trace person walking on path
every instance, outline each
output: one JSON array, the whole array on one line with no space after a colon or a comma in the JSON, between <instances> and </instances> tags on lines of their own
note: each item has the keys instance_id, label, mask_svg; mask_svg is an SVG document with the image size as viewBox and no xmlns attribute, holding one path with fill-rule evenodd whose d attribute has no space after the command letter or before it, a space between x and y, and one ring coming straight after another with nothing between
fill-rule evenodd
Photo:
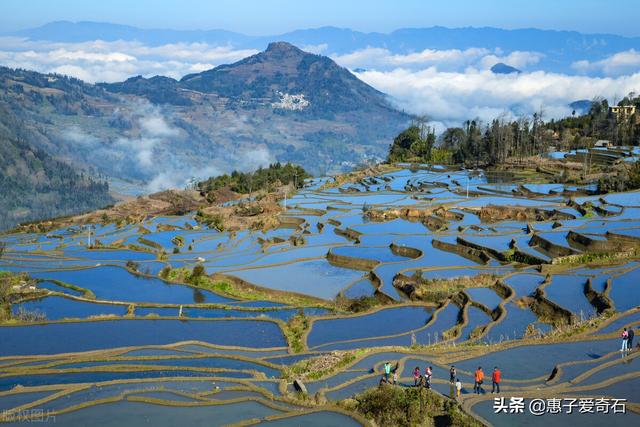
<instances>
[{"instance_id":1,"label":"person walking on path","mask_svg":"<svg viewBox=\"0 0 640 427\"><path fill-rule=\"evenodd\" d=\"M418 386L420 381L421 375L419 366L414 369L413 375L414 379L414 386Z\"/></svg>"},{"instance_id":2,"label":"person walking on path","mask_svg":"<svg viewBox=\"0 0 640 427\"><path fill-rule=\"evenodd\" d=\"M431 387L432 371L432 367L430 366L426 368L424 376L425 378L425 387L428 389L432 388Z\"/></svg>"},{"instance_id":3,"label":"person walking on path","mask_svg":"<svg viewBox=\"0 0 640 427\"><path fill-rule=\"evenodd\" d=\"M386 362L384 365L384 369L385 379L387 383L389 382L389 378L391 371L391 366L390 362Z\"/></svg>"},{"instance_id":4,"label":"person walking on path","mask_svg":"<svg viewBox=\"0 0 640 427\"><path fill-rule=\"evenodd\" d=\"M474 392L477 394L484 393L484 390L482 389L482 385L484 377L484 373L481 367L479 366L477 370L475 372L474 378L475 382L474 383Z\"/></svg>"},{"instance_id":5,"label":"person walking on path","mask_svg":"<svg viewBox=\"0 0 640 427\"><path fill-rule=\"evenodd\" d=\"M627 351L628 337L628 333L627 328L624 328L624 329L621 335L622 341L621 352L623 352Z\"/></svg>"},{"instance_id":6,"label":"person walking on path","mask_svg":"<svg viewBox=\"0 0 640 427\"><path fill-rule=\"evenodd\" d=\"M633 342L634 334L635 336L632 326L628 331L627 347L628 351L632 351L633 349Z\"/></svg>"},{"instance_id":7,"label":"person walking on path","mask_svg":"<svg viewBox=\"0 0 640 427\"><path fill-rule=\"evenodd\" d=\"M457 378L455 383L456 391L457 398L459 399L461 398L461 394L462 384L459 378Z\"/></svg>"},{"instance_id":8,"label":"person walking on path","mask_svg":"<svg viewBox=\"0 0 640 427\"><path fill-rule=\"evenodd\" d=\"M492 394L497 391L498 395L500 392L500 390L501 372L496 365L493 370L492 377Z\"/></svg>"},{"instance_id":9,"label":"person walking on path","mask_svg":"<svg viewBox=\"0 0 640 427\"><path fill-rule=\"evenodd\" d=\"M452 365L450 369L450 383L454 383L456 378L456 374L457 374L455 366Z\"/></svg>"}]
</instances>

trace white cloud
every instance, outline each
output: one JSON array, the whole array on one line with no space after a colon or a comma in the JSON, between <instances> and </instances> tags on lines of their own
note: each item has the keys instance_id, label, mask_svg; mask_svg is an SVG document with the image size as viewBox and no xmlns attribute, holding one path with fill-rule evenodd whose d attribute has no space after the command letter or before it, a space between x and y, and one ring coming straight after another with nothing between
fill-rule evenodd
<instances>
[{"instance_id":1,"label":"white cloud","mask_svg":"<svg viewBox=\"0 0 640 427\"><path fill-rule=\"evenodd\" d=\"M328 44L324 43L323 44L313 45L305 45L301 47L302 50L310 53L317 54L321 54L325 52L328 48Z\"/></svg>"},{"instance_id":2,"label":"white cloud","mask_svg":"<svg viewBox=\"0 0 640 427\"><path fill-rule=\"evenodd\" d=\"M493 54L485 56L479 61L483 68L489 68L499 62L504 63L519 69L527 68L528 66L537 64L544 56L544 54L538 52L520 51L514 51L507 55L497 55Z\"/></svg>"},{"instance_id":3,"label":"white cloud","mask_svg":"<svg viewBox=\"0 0 640 427\"><path fill-rule=\"evenodd\" d=\"M580 60L573 63L572 68L579 72L588 74L592 72L601 73L607 76L618 76L626 74L636 73L640 71L640 52L633 49L627 51L619 52L604 59L597 61Z\"/></svg>"},{"instance_id":4,"label":"white cloud","mask_svg":"<svg viewBox=\"0 0 640 427\"><path fill-rule=\"evenodd\" d=\"M205 43L176 43L157 46L147 46L139 42L131 41L117 41L109 42L98 40L79 43L61 43L34 41L12 37L0 37L0 63L5 66L28 69L46 73L52 72L69 75L90 82L110 82L121 81L135 75L141 75L148 77L155 75L163 75L178 79L189 73L200 72L224 63L231 63L256 53L256 50L246 49L236 50L229 46L212 46Z\"/></svg>"},{"instance_id":5,"label":"white cloud","mask_svg":"<svg viewBox=\"0 0 640 427\"><path fill-rule=\"evenodd\" d=\"M246 171L251 171L261 167L265 167L276 161L276 159L265 145L260 145L251 149L244 149L235 154L237 164L241 165L241 170Z\"/></svg>"},{"instance_id":6,"label":"white cloud","mask_svg":"<svg viewBox=\"0 0 640 427\"><path fill-rule=\"evenodd\" d=\"M369 71L358 74L360 78L380 90L392 96L397 104L407 111L419 114L425 114L434 120L451 125L458 125L465 120L476 117L486 120L490 120L505 112L512 116L533 113L543 108L546 119L570 114L569 103L579 99L591 99L598 95L611 99L640 88L640 73L614 78L606 77L602 78L582 76L573 76L540 71L529 73L502 75L493 73L489 71L470 68L462 72L443 72L434 67L416 71L398 68L392 71Z\"/></svg>"},{"instance_id":7,"label":"white cloud","mask_svg":"<svg viewBox=\"0 0 640 427\"><path fill-rule=\"evenodd\" d=\"M179 134L178 130L169 126L163 116L157 114L153 115L149 115L145 116L140 119L140 124L142 129L151 136L156 137L170 137L175 136Z\"/></svg>"},{"instance_id":8,"label":"white cloud","mask_svg":"<svg viewBox=\"0 0 640 427\"><path fill-rule=\"evenodd\" d=\"M420 52L405 54L395 54L386 48L374 47L367 47L369 48L359 50L343 55L332 55L332 58L341 65L351 69L359 68L381 70L389 70L397 67L412 68L418 68L436 64L440 69L453 68L462 68L475 62L481 57L490 53L489 50L481 48L471 48L464 50L453 49L447 50L442 50L426 49Z\"/></svg>"},{"instance_id":9,"label":"white cloud","mask_svg":"<svg viewBox=\"0 0 640 427\"><path fill-rule=\"evenodd\" d=\"M351 69L361 68L369 70L388 71L398 68L418 70L434 66L443 71L461 71L468 67L487 69L499 62L503 62L518 68L524 68L538 63L544 55L538 52L520 51L515 51L505 56L500 49L489 50L484 48L453 49L443 50L428 49L418 52L403 54L395 54L386 48L370 47L346 54L331 56L335 61L344 66Z\"/></svg>"}]
</instances>

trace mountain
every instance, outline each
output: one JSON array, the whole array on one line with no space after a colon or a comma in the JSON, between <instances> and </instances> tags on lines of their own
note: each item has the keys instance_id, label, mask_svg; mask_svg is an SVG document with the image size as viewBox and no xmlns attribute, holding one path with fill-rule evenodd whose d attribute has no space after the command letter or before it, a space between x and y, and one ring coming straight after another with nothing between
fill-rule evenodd
<instances>
[{"instance_id":1,"label":"mountain","mask_svg":"<svg viewBox=\"0 0 640 427\"><path fill-rule=\"evenodd\" d=\"M45 40L57 42L82 42L93 40L113 41L122 40L135 40L146 44L157 45L180 42L214 42L222 45L232 43L246 43L254 38L225 30L212 30L204 31L196 30L142 29L131 26L110 23L83 21L78 22L62 21L55 21L36 28L22 30L6 33L6 35L29 38L33 40Z\"/></svg>"},{"instance_id":2,"label":"mountain","mask_svg":"<svg viewBox=\"0 0 640 427\"><path fill-rule=\"evenodd\" d=\"M334 112L348 111L360 108L373 100L379 105L386 103L381 93L361 81L347 70L339 66L329 58L318 55L309 54L286 42L274 42L269 44L266 50L230 65L223 65L202 73L187 75L180 80L180 84L187 88L208 93L216 93L224 97L249 99L258 98L273 99L276 93L297 93L304 94L310 102L310 107L318 111L327 110Z\"/></svg>"},{"instance_id":3,"label":"mountain","mask_svg":"<svg viewBox=\"0 0 640 427\"><path fill-rule=\"evenodd\" d=\"M278 161L297 163L316 175L344 171L356 163L384 158L389 142L411 120L408 115L395 109L385 95L361 81L349 71L326 57L305 52L287 43L277 42L269 45L265 51L231 64L221 66L177 80L161 76L146 78L139 76L117 83L89 84L75 78L0 67L0 102L25 124L31 135L30 142L35 148L40 149L91 175L112 177L146 185L150 192L169 187L183 187L194 178L203 178L237 169L246 171Z\"/></svg>"},{"instance_id":4,"label":"mountain","mask_svg":"<svg viewBox=\"0 0 640 427\"><path fill-rule=\"evenodd\" d=\"M187 105L192 105L191 101L188 97L181 93L177 80L163 76L156 76L149 78L145 78L141 76L136 76L130 78L123 82L108 84L103 83L98 85L112 92L123 94L137 95L146 98L153 103L158 104Z\"/></svg>"},{"instance_id":5,"label":"mountain","mask_svg":"<svg viewBox=\"0 0 640 427\"><path fill-rule=\"evenodd\" d=\"M423 28L406 28L387 33L366 33L343 28L329 27L299 30L277 35L251 36L223 30L184 30L146 29L107 23L58 21L36 28L4 33L4 35L24 37L33 40L48 40L58 42L84 42L98 39L110 41L120 40L137 41L154 46L180 42L188 43L203 42L213 45L240 48L263 49L271 42L278 40L301 46L321 46L327 54L344 54L370 47L384 48L396 54L405 54L430 49L455 49L482 48L493 51L498 50L506 55L518 51L532 51L544 54L536 66L541 70L561 72L573 72L571 65L578 60L598 61L618 52L640 48L640 37L626 37L610 34L585 34L573 31L540 30L531 28L510 30L487 27L446 28L438 26Z\"/></svg>"},{"instance_id":6,"label":"mountain","mask_svg":"<svg viewBox=\"0 0 640 427\"><path fill-rule=\"evenodd\" d=\"M570 103L569 106L576 114L581 115L588 114L591 109L593 102L594 101L583 99L585 100L578 100Z\"/></svg>"},{"instance_id":7,"label":"mountain","mask_svg":"<svg viewBox=\"0 0 640 427\"><path fill-rule=\"evenodd\" d=\"M493 73L498 74L504 74L521 73L521 70L504 63L497 63L490 68L490 69Z\"/></svg>"},{"instance_id":8,"label":"mountain","mask_svg":"<svg viewBox=\"0 0 640 427\"><path fill-rule=\"evenodd\" d=\"M34 148L28 141L34 138L24 123L17 119L10 109L0 103L0 231L12 227L18 223L80 213L109 205L114 201L109 192L108 184L85 175L67 164L54 158L41 149Z\"/></svg>"}]
</instances>

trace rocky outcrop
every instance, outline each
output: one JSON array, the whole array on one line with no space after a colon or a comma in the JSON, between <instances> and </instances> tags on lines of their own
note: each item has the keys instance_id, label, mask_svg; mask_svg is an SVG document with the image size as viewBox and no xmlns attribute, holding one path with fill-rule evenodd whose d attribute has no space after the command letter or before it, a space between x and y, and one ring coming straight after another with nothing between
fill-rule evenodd
<instances>
[{"instance_id":1,"label":"rocky outcrop","mask_svg":"<svg viewBox=\"0 0 640 427\"><path fill-rule=\"evenodd\" d=\"M489 205L476 209L468 209L478 215L483 222L496 222L509 220L524 221L522 222L535 221L562 220L575 219L575 216L555 209L546 210L544 209L530 207Z\"/></svg>"}]
</instances>

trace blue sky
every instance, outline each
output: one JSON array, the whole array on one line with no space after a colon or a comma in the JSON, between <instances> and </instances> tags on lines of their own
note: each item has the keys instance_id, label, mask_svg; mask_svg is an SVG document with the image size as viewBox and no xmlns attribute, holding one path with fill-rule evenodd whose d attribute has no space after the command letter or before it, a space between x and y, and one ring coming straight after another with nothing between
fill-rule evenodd
<instances>
[{"instance_id":1,"label":"blue sky","mask_svg":"<svg viewBox=\"0 0 640 427\"><path fill-rule=\"evenodd\" d=\"M88 20L126 24L146 28L205 29L221 28L248 34L263 35L280 33L296 29L333 25L364 31L388 32L400 27L421 27L439 25L451 27L468 26L491 26L505 28L533 27L546 29L573 30L589 33L600 32L640 37L640 7L637 0L481 0L394 0L208 0L102 0L1 0L0 5L0 29L8 31L37 26L55 20Z\"/></svg>"}]
</instances>

